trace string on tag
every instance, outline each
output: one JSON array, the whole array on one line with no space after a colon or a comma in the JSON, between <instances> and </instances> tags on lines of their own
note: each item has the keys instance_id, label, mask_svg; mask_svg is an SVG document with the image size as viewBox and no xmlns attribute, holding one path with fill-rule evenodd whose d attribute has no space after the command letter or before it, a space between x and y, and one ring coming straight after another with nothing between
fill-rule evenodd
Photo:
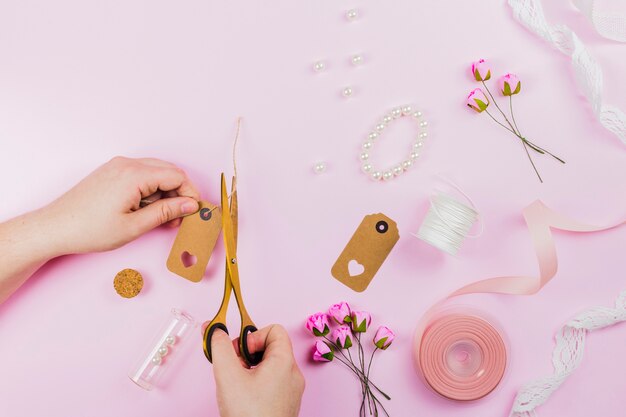
<instances>
[{"instance_id":1,"label":"string on tag","mask_svg":"<svg viewBox=\"0 0 626 417\"><path fill-rule=\"evenodd\" d=\"M480 231L472 236L469 233L473 226L479 218L479 214L472 200L457 186L449 180L444 180L464 196L470 204L469 206L459 201L452 196L440 190L435 190L435 194L430 199L431 206L417 233L413 235L433 246L443 251L452 255L456 255L465 239L478 237L482 234L484 226L482 222Z\"/></svg>"}]
</instances>

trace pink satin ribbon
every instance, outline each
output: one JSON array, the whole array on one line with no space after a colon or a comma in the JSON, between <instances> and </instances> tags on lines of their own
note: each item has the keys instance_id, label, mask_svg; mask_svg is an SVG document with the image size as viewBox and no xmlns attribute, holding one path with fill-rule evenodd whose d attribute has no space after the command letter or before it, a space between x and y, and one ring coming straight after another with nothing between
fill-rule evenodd
<instances>
[{"instance_id":1,"label":"pink satin ribbon","mask_svg":"<svg viewBox=\"0 0 626 417\"><path fill-rule=\"evenodd\" d=\"M503 372L503 367L506 362L506 351L496 344L489 354L495 355L491 360L500 365L486 368L486 372L493 372L493 375L487 375L479 381L479 386L472 386L472 392L467 392L463 381L451 375L450 370L434 369L424 365L437 363L439 367L446 365L441 361L449 347L444 343L432 344L433 340L428 336L434 326L438 327L442 317L435 320L431 320L436 310L450 298L473 293L496 293L516 295L529 295L538 292L556 275L558 264L555 244L552 238L551 228L575 232L592 232L606 230L625 224L626 220L608 227L593 226L577 222L551 210L540 201L537 200L524 209L523 213L537 256L539 267L539 277L525 276L504 276L485 279L469 284L453 292L428 310L416 331L415 346L415 355L416 365L420 374L431 388L445 397L457 400L469 400L481 398L495 388L493 381L499 381ZM453 336L453 332L464 332L459 326L450 329L442 340L450 342L459 339ZM434 372L444 373L446 378L434 377Z\"/></svg>"}]
</instances>

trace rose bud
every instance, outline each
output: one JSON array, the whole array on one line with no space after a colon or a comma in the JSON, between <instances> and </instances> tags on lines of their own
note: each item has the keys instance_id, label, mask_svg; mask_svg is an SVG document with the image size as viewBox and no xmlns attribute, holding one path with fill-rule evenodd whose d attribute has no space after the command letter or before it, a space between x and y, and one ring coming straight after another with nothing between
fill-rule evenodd
<instances>
[{"instance_id":1,"label":"rose bud","mask_svg":"<svg viewBox=\"0 0 626 417\"><path fill-rule=\"evenodd\" d=\"M326 336L330 331L328 319L327 314L319 312L312 315L308 317L306 324L306 328L318 337L322 336Z\"/></svg>"},{"instance_id":2,"label":"rose bud","mask_svg":"<svg viewBox=\"0 0 626 417\"><path fill-rule=\"evenodd\" d=\"M509 73L499 78L499 85L501 93L505 96L511 96L519 93L521 88L521 82L518 77L514 74Z\"/></svg>"},{"instance_id":3,"label":"rose bud","mask_svg":"<svg viewBox=\"0 0 626 417\"><path fill-rule=\"evenodd\" d=\"M333 330L331 340L336 343L336 345L343 349L347 349L352 347L352 333L348 325L343 325Z\"/></svg>"},{"instance_id":4,"label":"rose bud","mask_svg":"<svg viewBox=\"0 0 626 417\"><path fill-rule=\"evenodd\" d=\"M377 331L374 337L374 343L376 347L382 350L386 350L391 344L395 338L395 334L392 330L385 326L380 326Z\"/></svg>"},{"instance_id":5,"label":"rose bud","mask_svg":"<svg viewBox=\"0 0 626 417\"><path fill-rule=\"evenodd\" d=\"M368 312L360 311L353 311L351 316L352 320L352 331L360 333L366 332L368 328L371 323L371 316Z\"/></svg>"},{"instance_id":6,"label":"rose bud","mask_svg":"<svg viewBox=\"0 0 626 417\"><path fill-rule=\"evenodd\" d=\"M472 63L471 68L472 74L476 81L485 81L491 79L491 74L489 66L483 58L478 61Z\"/></svg>"},{"instance_id":7,"label":"rose bud","mask_svg":"<svg viewBox=\"0 0 626 417\"><path fill-rule=\"evenodd\" d=\"M471 91L467 98L466 102L467 106L471 108L480 113L486 110L489 104L489 100L485 94L479 87Z\"/></svg>"},{"instance_id":8,"label":"rose bud","mask_svg":"<svg viewBox=\"0 0 626 417\"><path fill-rule=\"evenodd\" d=\"M320 362L329 362L333 360L334 354L331 348L327 344L320 340L318 340L315 344L313 351L313 360Z\"/></svg>"},{"instance_id":9,"label":"rose bud","mask_svg":"<svg viewBox=\"0 0 626 417\"><path fill-rule=\"evenodd\" d=\"M347 323L351 323L351 310L347 302L343 301L342 302L335 304L329 308L328 314L339 324Z\"/></svg>"}]
</instances>

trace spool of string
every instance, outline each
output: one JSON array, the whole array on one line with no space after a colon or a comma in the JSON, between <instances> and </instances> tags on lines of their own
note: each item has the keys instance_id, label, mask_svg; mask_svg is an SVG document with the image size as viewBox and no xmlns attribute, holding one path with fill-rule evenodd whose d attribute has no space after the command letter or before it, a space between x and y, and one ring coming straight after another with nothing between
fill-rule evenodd
<instances>
[{"instance_id":1,"label":"spool of string","mask_svg":"<svg viewBox=\"0 0 626 417\"><path fill-rule=\"evenodd\" d=\"M475 208L470 198L459 189L452 182L451 185L467 198L471 205L471 207L459 201L450 195L438 190L430 199L431 205L428 212L415 236L429 244L443 251L452 255L456 255L467 236L471 238L480 236L482 232L482 222L481 229L476 235L470 235L468 234L479 217L479 213Z\"/></svg>"},{"instance_id":2,"label":"spool of string","mask_svg":"<svg viewBox=\"0 0 626 417\"><path fill-rule=\"evenodd\" d=\"M507 363L507 349L503 338L498 330L487 320L474 313L470 314L455 312L438 316L427 322L423 332L419 336L415 357L418 369L425 383L435 392L446 398L459 401L477 400L487 395L495 389L503 377Z\"/></svg>"}]
</instances>

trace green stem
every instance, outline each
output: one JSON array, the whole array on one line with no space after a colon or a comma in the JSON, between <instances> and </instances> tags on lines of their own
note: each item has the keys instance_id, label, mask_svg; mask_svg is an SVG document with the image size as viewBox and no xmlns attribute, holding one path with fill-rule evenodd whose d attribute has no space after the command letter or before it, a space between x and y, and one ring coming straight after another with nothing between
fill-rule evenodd
<instances>
[{"instance_id":1,"label":"green stem","mask_svg":"<svg viewBox=\"0 0 626 417\"><path fill-rule=\"evenodd\" d=\"M523 140L522 144L523 142L524 149L530 161L532 166L536 173L541 183L543 183L543 181L532 159L529 152L528 151L527 145Z\"/></svg>"},{"instance_id":2,"label":"green stem","mask_svg":"<svg viewBox=\"0 0 626 417\"><path fill-rule=\"evenodd\" d=\"M509 126L511 127L511 130L515 131L515 130L506 115L499 106L497 102L492 94L484 81L481 81L484 87L488 93L492 100L492 101L496 107L500 112Z\"/></svg>"}]
</instances>

